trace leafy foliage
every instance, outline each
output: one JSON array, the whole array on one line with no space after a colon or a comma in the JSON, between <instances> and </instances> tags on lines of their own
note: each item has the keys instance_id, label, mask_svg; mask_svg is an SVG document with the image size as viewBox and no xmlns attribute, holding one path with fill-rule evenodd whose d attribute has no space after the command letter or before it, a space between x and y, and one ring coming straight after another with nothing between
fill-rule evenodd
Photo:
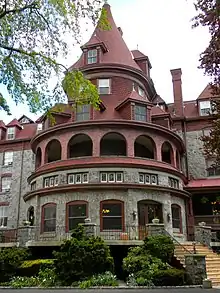
<instances>
[{"instance_id":1,"label":"leafy foliage","mask_svg":"<svg viewBox=\"0 0 220 293\"><path fill-rule=\"evenodd\" d=\"M18 269L18 273L16 273L20 276L34 276L38 274L40 270L44 270L44 269L48 268L52 269L54 266L54 260L50 259L37 259L35 260L28 260L24 261Z\"/></svg>"},{"instance_id":2,"label":"leafy foliage","mask_svg":"<svg viewBox=\"0 0 220 293\"><path fill-rule=\"evenodd\" d=\"M167 262L169 263L174 253L175 246L172 240L169 236L163 235L155 235L157 236L153 236L147 237L144 241L144 249L153 256L158 258L162 260L163 262Z\"/></svg>"},{"instance_id":3,"label":"leafy foliage","mask_svg":"<svg viewBox=\"0 0 220 293\"><path fill-rule=\"evenodd\" d=\"M104 274L100 274L89 279L81 282L79 283L79 287L82 289L86 289L86 288L98 286L97 287L105 286L109 286L114 287L118 286L117 277L110 272L105 272Z\"/></svg>"},{"instance_id":4,"label":"leafy foliage","mask_svg":"<svg viewBox=\"0 0 220 293\"><path fill-rule=\"evenodd\" d=\"M27 103L31 111L35 113L39 110L47 111L53 104L63 102L65 98L61 81L64 78L65 89L67 93L71 93L73 84L75 85L78 77L82 85L83 90L78 97L72 96L73 101L76 97L78 103L84 103L85 94L89 93L88 98L85 102L90 102L93 106L97 106L98 98L98 94L93 85L89 82L84 80L82 75L78 73L69 72L67 68L59 62L60 59L66 57L68 52L75 43L80 41L81 27L81 20L86 21L91 21L95 24L99 16L101 0L78 0L74 1L66 0L11 0L9 1L1 1L0 6L0 83L4 84L12 98L17 103ZM103 8L99 24L102 29L109 29L106 11ZM3 95L0 93L0 110L3 110L10 114L10 110ZM52 76L56 82L49 91L48 81ZM64 69L67 76L64 77Z\"/></svg>"},{"instance_id":5,"label":"leafy foliage","mask_svg":"<svg viewBox=\"0 0 220 293\"><path fill-rule=\"evenodd\" d=\"M54 262L55 268L55 272L57 275L59 280L66 285L70 285L75 281L79 281L97 274L103 273L107 271L112 271L113 267L113 259L110 255L110 251L109 248L100 237L87 237L83 234L83 236L78 230L73 232L73 236L78 237L65 241L61 246L59 252L53 252L56 259Z\"/></svg>"},{"instance_id":6,"label":"leafy foliage","mask_svg":"<svg viewBox=\"0 0 220 293\"><path fill-rule=\"evenodd\" d=\"M161 270L157 271L154 273L153 282L155 286L179 286L184 285L185 279L185 271L183 270L172 268L170 268L166 270Z\"/></svg>"},{"instance_id":7,"label":"leafy foliage","mask_svg":"<svg viewBox=\"0 0 220 293\"><path fill-rule=\"evenodd\" d=\"M0 278L1 282L8 281L11 277L15 276L19 267L22 263L23 261L29 257L29 253L27 249L19 248L4 248L0 250L0 258L1 274Z\"/></svg>"}]
</instances>

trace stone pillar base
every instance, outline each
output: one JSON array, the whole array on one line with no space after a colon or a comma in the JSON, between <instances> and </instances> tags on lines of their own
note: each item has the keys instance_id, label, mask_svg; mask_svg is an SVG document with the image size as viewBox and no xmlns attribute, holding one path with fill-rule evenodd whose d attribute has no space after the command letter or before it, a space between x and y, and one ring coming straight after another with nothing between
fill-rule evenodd
<instances>
[{"instance_id":1,"label":"stone pillar base","mask_svg":"<svg viewBox=\"0 0 220 293\"><path fill-rule=\"evenodd\" d=\"M206 264L205 255L195 254L189 254L185 255L185 267L187 278L188 283L190 283L193 285L201 285L203 284L203 280L205 280L207 276L206 271Z\"/></svg>"},{"instance_id":2,"label":"stone pillar base","mask_svg":"<svg viewBox=\"0 0 220 293\"><path fill-rule=\"evenodd\" d=\"M155 224L151 223L150 224L146 224L146 226L148 233L149 236L161 235L164 234L164 224L162 223Z\"/></svg>"}]
</instances>

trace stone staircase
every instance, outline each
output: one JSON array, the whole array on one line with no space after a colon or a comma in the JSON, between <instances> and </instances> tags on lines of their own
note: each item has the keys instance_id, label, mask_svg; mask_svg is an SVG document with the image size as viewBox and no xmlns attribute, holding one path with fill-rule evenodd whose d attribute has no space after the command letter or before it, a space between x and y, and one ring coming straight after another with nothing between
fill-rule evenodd
<instances>
[{"instance_id":1,"label":"stone staircase","mask_svg":"<svg viewBox=\"0 0 220 293\"><path fill-rule=\"evenodd\" d=\"M220 286L220 255L217 254L207 247L202 245L203 244L196 244L195 246L197 254L201 254L206 256L206 262L207 278L211 280L212 280L213 287L214 286ZM175 255L176 257L184 267L185 265L185 260L184 256L185 254L189 254L189 252L193 253L193 246L192 242L187 242L185 243L180 244L182 245L176 244L175 247Z\"/></svg>"}]
</instances>

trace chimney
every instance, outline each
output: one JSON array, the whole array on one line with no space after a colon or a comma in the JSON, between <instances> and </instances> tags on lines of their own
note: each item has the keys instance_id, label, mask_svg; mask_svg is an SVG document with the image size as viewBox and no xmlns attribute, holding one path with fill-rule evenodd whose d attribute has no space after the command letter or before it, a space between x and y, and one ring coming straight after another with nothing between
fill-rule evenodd
<instances>
[{"instance_id":1,"label":"chimney","mask_svg":"<svg viewBox=\"0 0 220 293\"><path fill-rule=\"evenodd\" d=\"M170 70L172 77L173 87L174 103L175 115L178 116L184 116L183 100L182 93L182 82L181 78L182 72L181 68L177 68L179 69L174 69Z\"/></svg>"}]
</instances>

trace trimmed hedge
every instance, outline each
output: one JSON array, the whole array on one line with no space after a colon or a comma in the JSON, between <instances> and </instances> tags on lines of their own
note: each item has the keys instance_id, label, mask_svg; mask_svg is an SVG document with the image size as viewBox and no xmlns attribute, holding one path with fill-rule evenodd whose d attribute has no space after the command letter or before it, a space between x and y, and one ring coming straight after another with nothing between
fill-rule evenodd
<instances>
[{"instance_id":1,"label":"trimmed hedge","mask_svg":"<svg viewBox=\"0 0 220 293\"><path fill-rule=\"evenodd\" d=\"M185 272L186 271L173 268L169 268L171 269L164 270L160 270L155 272L153 276L153 284L156 286L179 286L184 285L185 276Z\"/></svg>"},{"instance_id":2,"label":"trimmed hedge","mask_svg":"<svg viewBox=\"0 0 220 293\"><path fill-rule=\"evenodd\" d=\"M17 271L17 275L22 276L26 276L30 277L31 276L35 276L39 273L40 269L53 268L54 266L54 260L52 259L38 259L34 260L27 260L23 262L22 263L18 269Z\"/></svg>"}]
</instances>

